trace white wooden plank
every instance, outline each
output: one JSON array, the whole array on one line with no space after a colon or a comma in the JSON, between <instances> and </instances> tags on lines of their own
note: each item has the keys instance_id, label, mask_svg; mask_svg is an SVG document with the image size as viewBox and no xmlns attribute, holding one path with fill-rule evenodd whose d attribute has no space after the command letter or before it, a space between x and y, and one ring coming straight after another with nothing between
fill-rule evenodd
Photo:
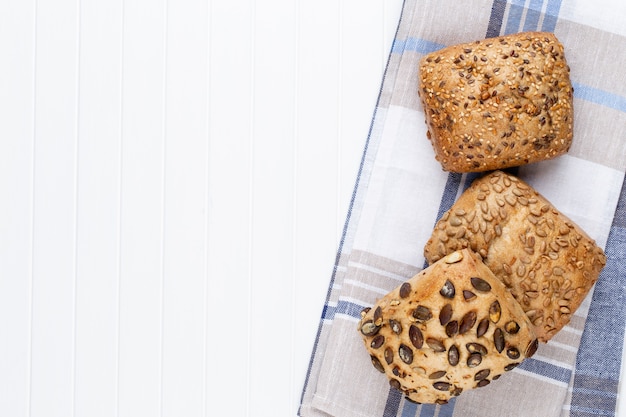
<instances>
[{"instance_id":1,"label":"white wooden plank","mask_svg":"<svg viewBox=\"0 0 626 417\"><path fill-rule=\"evenodd\" d=\"M0 55L6 58L10 65L0 65L0 154L0 195L2 199L0 206L0 330L0 389L0 414L21 417L27 415L29 402L31 282L32 213L34 86L34 4L30 2L3 2L0 6Z\"/></svg>"},{"instance_id":2,"label":"white wooden plank","mask_svg":"<svg viewBox=\"0 0 626 417\"><path fill-rule=\"evenodd\" d=\"M187 0L168 3L167 58L165 138L165 185L163 340L163 416L202 416L204 403L205 319L206 252L207 128L207 17L207 5L205 0Z\"/></svg>"},{"instance_id":3,"label":"white wooden plank","mask_svg":"<svg viewBox=\"0 0 626 417\"><path fill-rule=\"evenodd\" d=\"M75 262L76 162L77 122L78 6L76 1L38 2L36 11L35 118L33 240L32 326L30 416L69 416L73 412L74 357Z\"/></svg>"},{"instance_id":4,"label":"white wooden plank","mask_svg":"<svg viewBox=\"0 0 626 417\"><path fill-rule=\"evenodd\" d=\"M298 38L297 59L297 89L295 122L295 162L296 166L294 198L294 271L295 291L292 302L293 338L296 342L292 352L293 387L291 391L292 409L297 409L328 285L338 243L338 185L339 165L338 161L339 137L339 106L338 93L340 89L339 56L340 2L333 0L324 0L314 3L300 1L297 34Z\"/></svg>"},{"instance_id":5,"label":"white wooden plank","mask_svg":"<svg viewBox=\"0 0 626 417\"><path fill-rule=\"evenodd\" d=\"M292 0L274 0L271 7L258 7L255 16L254 92L253 139L253 191L252 242L251 313L249 318L251 327L250 356L249 406L255 416L288 415L296 410L290 409L291 403L286 394L290 392L293 383L289 369L291 364L293 316L284 312L291 310L294 286L293 261L294 123L296 48L295 26L296 14L296 3ZM260 390L266 383L268 374L272 374L271 391L269 385ZM284 362L284 366L276 366L277 361ZM273 330L267 331L271 322Z\"/></svg>"},{"instance_id":6,"label":"white wooden plank","mask_svg":"<svg viewBox=\"0 0 626 417\"><path fill-rule=\"evenodd\" d=\"M295 346L293 371L299 389L303 383L332 269L356 175L354 171L359 163L381 81L384 67L394 36L402 4L401 0L384 2L384 9L377 19L378 5L373 2L359 3L358 9L351 3L328 1L314 4L301 3L301 15L307 17L299 21L301 37L299 50L297 132L296 238L295 247L296 256L294 277L296 281L295 304L299 307L293 310L297 325L294 331ZM373 54L369 36L376 36L376 27L383 29L377 36L382 36L381 50ZM346 55L356 42L361 45L357 65ZM344 91L347 77L352 86L350 91ZM295 391L294 402L299 403L300 391ZM362 26L358 24L363 16L368 17ZM356 88L355 82L362 82L361 87ZM349 129L343 123L350 123Z\"/></svg>"},{"instance_id":7,"label":"white wooden plank","mask_svg":"<svg viewBox=\"0 0 626 417\"><path fill-rule=\"evenodd\" d=\"M340 191L339 218L344 220L348 209L363 150L374 111L388 54L388 45L384 45L384 3L376 0L343 0L341 12L341 31L340 35L341 45L340 71L341 73L339 98L340 102L339 177Z\"/></svg>"},{"instance_id":8,"label":"white wooden plank","mask_svg":"<svg viewBox=\"0 0 626 417\"><path fill-rule=\"evenodd\" d=\"M239 416L252 415L248 406L248 371L250 363L248 348L251 329L249 322L250 309L251 261L250 256L251 208L252 108L252 90L254 41L253 34L254 2L217 2L211 3L210 19L209 140L209 198L207 248L208 263L206 376L207 382L206 405L207 415L212 415L211 410L227 410L229 414Z\"/></svg>"},{"instance_id":9,"label":"white wooden plank","mask_svg":"<svg viewBox=\"0 0 626 417\"><path fill-rule=\"evenodd\" d=\"M162 368L163 224L164 126L164 78L166 19L164 1L126 0L123 7L122 106L121 231L119 315L118 416L161 415Z\"/></svg>"},{"instance_id":10,"label":"white wooden plank","mask_svg":"<svg viewBox=\"0 0 626 417\"><path fill-rule=\"evenodd\" d=\"M118 289L119 281L120 150L121 108L121 58L122 2L102 2L91 0L82 0L80 6L80 33L78 151L78 175L76 287L76 313L75 414L82 416L115 416L117 405Z\"/></svg>"}]
</instances>

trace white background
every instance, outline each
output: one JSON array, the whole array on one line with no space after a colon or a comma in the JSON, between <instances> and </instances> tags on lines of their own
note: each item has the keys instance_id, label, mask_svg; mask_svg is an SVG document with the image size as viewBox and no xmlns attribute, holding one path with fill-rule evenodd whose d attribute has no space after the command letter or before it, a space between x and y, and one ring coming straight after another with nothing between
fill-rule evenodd
<instances>
[{"instance_id":1,"label":"white background","mask_svg":"<svg viewBox=\"0 0 626 417\"><path fill-rule=\"evenodd\" d=\"M19 1L0 0L0 356L0 415L13 417L126 416L294 416L296 411L363 149L402 5L402 0L241 0L41 0Z\"/></svg>"},{"instance_id":2,"label":"white background","mask_svg":"<svg viewBox=\"0 0 626 417\"><path fill-rule=\"evenodd\" d=\"M0 365L0 416L295 416L363 148L401 8L402 0L276 0L272 1L184 0L1 0L0 5Z\"/></svg>"}]
</instances>

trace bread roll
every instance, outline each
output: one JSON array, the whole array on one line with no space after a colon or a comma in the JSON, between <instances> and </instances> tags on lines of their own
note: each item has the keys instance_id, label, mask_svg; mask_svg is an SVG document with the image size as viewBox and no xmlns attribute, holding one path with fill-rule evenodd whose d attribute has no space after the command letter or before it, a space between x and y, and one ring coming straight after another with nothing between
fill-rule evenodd
<instances>
[{"instance_id":1,"label":"bread roll","mask_svg":"<svg viewBox=\"0 0 626 417\"><path fill-rule=\"evenodd\" d=\"M374 367L387 376L391 386L403 392L409 400L420 403L445 403L465 390L486 386L536 352L538 343L531 324L521 307L477 255L466 249L450 254L413 277L385 296L371 308L364 310L358 328L362 336Z\"/></svg>"},{"instance_id":2,"label":"bread roll","mask_svg":"<svg viewBox=\"0 0 626 417\"><path fill-rule=\"evenodd\" d=\"M606 262L605 253L582 229L551 205L549 201L522 180L500 171L496 171L474 181L453 206L439 220L424 250L427 261L432 263L452 252L462 248L469 248L482 256L483 261L508 288L514 297L518 300L535 327L535 331L540 341L547 341L569 321L597 279Z\"/></svg>"},{"instance_id":3,"label":"bread roll","mask_svg":"<svg viewBox=\"0 0 626 417\"><path fill-rule=\"evenodd\" d=\"M526 32L447 47L424 56L419 63L419 94L423 105L428 129L428 136L433 146L436 158L447 172L477 172L516 166L552 158L567 152L571 144L573 124L573 92L563 46L552 33Z\"/></svg>"}]
</instances>

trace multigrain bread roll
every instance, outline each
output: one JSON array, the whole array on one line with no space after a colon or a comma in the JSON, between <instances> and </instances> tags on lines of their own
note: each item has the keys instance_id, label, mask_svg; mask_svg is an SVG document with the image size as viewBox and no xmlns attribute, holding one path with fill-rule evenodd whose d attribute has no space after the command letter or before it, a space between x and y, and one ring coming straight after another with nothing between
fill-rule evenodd
<instances>
[{"instance_id":1,"label":"multigrain bread roll","mask_svg":"<svg viewBox=\"0 0 626 417\"><path fill-rule=\"evenodd\" d=\"M403 392L409 400L420 403L434 403L443 404L464 391L488 385L535 353L538 343L532 325L518 303L475 253L465 249L448 255L405 282L378 301L373 307L364 310L358 327L375 368L388 377L391 386Z\"/></svg>"},{"instance_id":2,"label":"multigrain bread roll","mask_svg":"<svg viewBox=\"0 0 626 417\"><path fill-rule=\"evenodd\" d=\"M523 181L500 171L496 171L476 180L438 222L424 250L427 261L432 263L452 252L462 248L469 248L482 256L483 261L508 288L514 297L518 300L535 327L535 331L540 341L547 341L569 321L597 279L606 262L605 253L584 231L556 209L544 197Z\"/></svg>"},{"instance_id":3,"label":"multigrain bread roll","mask_svg":"<svg viewBox=\"0 0 626 417\"><path fill-rule=\"evenodd\" d=\"M571 144L573 124L573 92L563 46L552 33L526 32L447 47L424 56L419 63L419 94L423 105L428 129L427 135L433 146L436 158L447 172L477 172L516 166L552 158L567 152Z\"/></svg>"}]
</instances>

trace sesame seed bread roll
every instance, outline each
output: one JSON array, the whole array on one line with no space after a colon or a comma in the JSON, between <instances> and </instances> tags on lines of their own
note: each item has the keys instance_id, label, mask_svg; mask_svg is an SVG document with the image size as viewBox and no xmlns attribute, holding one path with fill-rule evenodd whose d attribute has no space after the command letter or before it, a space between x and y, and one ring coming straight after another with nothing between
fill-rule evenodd
<instances>
[{"instance_id":1,"label":"sesame seed bread roll","mask_svg":"<svg viewBox=\"0 0 626 417\"><path fill-rule=\"evenodd\" d=\"M539 340L545 342L554 336L568 322L596 281L606 262L606 257L603 251L582 229L551 205L551 203L530 186L518 178L498 170L474 181L437 223L424 251L427 262L432 263L452 252L462 248L469 248L482 256L483 261L506 286L521 305L534 326Z\"/></svg>"},{"instance_id":2,"label":"sesame seed bread roll","mask_svg":"<svg viewBox=\"0 0 626 417\"><path fill-rule=\"evenodd\" d=\"M425 269L386 295L372 307L364 310L358 327L374 367L388 377L391 386L403 392L408 399L415 402L444 404L465 391L486 386L517 366L537 351L538 343L532 325L519 304L474 252L465 249L451 254Z\"/></svg>"},{"instance_id":3,"label":"sesame seed bread roll","mask_svg":"<svg viewBox=\"0 0 626 417\"><path fill-rule=\"evenodd\" d=\"M424 56L419 63L419 95L424 109L428 131L427 135L444 170L454 172L478 172L516 166L553 158L568 152L572 141L573 119L573 92L563 46L552 33L526 32L447 47Z\"/></svg>"}]
</instances>

